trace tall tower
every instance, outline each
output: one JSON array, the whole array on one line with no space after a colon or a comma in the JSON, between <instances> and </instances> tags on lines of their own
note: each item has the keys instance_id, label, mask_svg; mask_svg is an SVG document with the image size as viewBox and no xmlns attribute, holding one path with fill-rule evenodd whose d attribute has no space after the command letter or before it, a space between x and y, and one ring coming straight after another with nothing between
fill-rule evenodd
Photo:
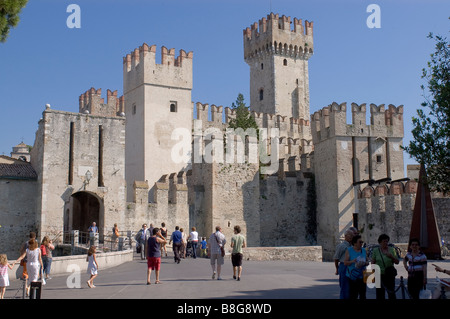
<instances>
[{"instance_id":1,"label":"tall tower","mask_svg":"<svg viewBox=\"0 0 450 319\"><path fill-rule=\"evenodd\" d=\"M309 120L309 91L308 60L313 53L313 22L305 21L304 27L301 20L294 17L292 30L291 28L292 21L290 17L276 15L272 13L259 21L259 29L256 22L250 27L244 29L244 59L250 67L250 103L252 111L267 113Z\"/></svg>"},{"instance_id":2,"label":"tall tower","mask_svg":"<svg viewBox=\"0 0 450 319\"><path fill-rule=\"evenodd\" d=\"M349 227L357 224L358 216L358 208L357 201L359 193L368 185L373 187L404 178L402 141L404 133L403 120L403 106L381 105L370 104L370 124L366 124L367 110L366 104L351 103L352 123L347 123L347 103L338 104L334 103L314 113L311 117L311 130L314 147L314 170L317 199L317 212L319 245L323 248L323 260L331 260L339 238L343 237L345 230ZM359 223L358 227L364 226Z\"/></svg>"},{"instance_id":3,"label":"tall tower","mask_svg":"<svg viewBox=\"0 0 450 319\"><path fill-rule=\"evenodd\" d=\"M184 129L188 132L192 132L192 126L193 110L191 96L193 79L192 74L192 63L193 53L181 50L175 59L175 49L161 48L161 64L156 64L156 45L150 46L144 43L141 47L137 48L123 59L123 75L126 122L126 165L127 197L129 201L133 199L133 181L147 181L150 187L149 200L153 199L153 187L163 174L177 172L185 168L186 163L174 161L171 156L171 152L174 145L180 141L170 139L175 129Z\"/></svg>"}]
</instances>

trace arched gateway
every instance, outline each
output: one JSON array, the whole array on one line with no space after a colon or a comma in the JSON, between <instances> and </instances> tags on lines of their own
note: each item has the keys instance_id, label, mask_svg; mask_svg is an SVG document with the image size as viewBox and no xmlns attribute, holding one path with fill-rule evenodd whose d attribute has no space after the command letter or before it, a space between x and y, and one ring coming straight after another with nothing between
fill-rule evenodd
<instances>
[{"instance_id":1,"label":"arched gateway","mask_svg":"<svg viewBox=\"0 0 450 319\"><path fill-rule=\"evenodd\" d=\"M101 238L103 237L104 215L104 209L103 200L94 193L85 191L75 193L71 197L70 204L65 213L65 221L64 230L78 230L85 233L94 221L96 223L99 230L99 234Z\"/></svg>"}]
</instances>

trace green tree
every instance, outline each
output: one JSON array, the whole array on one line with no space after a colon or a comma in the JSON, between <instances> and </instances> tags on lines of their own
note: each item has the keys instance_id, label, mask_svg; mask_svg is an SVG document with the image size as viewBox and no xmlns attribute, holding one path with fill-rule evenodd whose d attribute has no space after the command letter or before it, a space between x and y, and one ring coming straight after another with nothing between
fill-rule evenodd
<instances>
[{"instance_id":1,"label":"green tree","mask_svg":"<svg viewBox=\"0 0 450 319\"><path fill-rule=\"evenodd\" d=\"M250 113L249 108L245 105L244 98L243 94L239 93L237 98L235 102L233 102L231 108L235 110L236 114L236 119L231 119L229 123L229 127L234 129L241 128L245 131L246 129L251 128L258 130L258 127L256 122Z\"/></svg>"},{"instance_id":2,"label":"green tree","mask_svg":"<svg viewBox=\"0 0 450 319\"><path fill-rule=\"evenodd\" d=\"M20 21L19 16L20 13L23 8L27 4L28 0L0 0L0 42L6 42L8 37L10 28L16 27Z\"/></svg>"},{"instance_id":3,"label":"green tree","mask_svg":"<svg viewBox=\"0 0 450 319\"><path fill-rule=\"evenodd\" d=\"M417 110L417 117L413 117L412 122L414 127L412 131L413 139L405 149L416 161L424 165L427 171L427 178L424 182L429 186L430 190L440 192L448 193L450 190L450 45L444 37L434 35L430 33L428 37L436 41L435 52L431 56L431 60L423 70L422 78L427 80L427 93L424 85L420 86L424 92L425 101L421 104L423 108Z\"/></svg>"}]
</instances>

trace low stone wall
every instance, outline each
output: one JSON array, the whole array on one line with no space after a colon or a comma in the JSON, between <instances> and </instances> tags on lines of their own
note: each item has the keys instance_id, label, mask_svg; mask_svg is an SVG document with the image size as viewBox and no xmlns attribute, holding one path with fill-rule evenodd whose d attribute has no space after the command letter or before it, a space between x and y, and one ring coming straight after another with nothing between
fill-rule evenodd
<instances>
[{"instance_id":1,"label":"low stone wall","mask_svg":"<svg viewBox=\"0 0 450 319\"><path fill-rule=\"evenodd\" d=\"M291 246L289 247L249 247L243 249L243 256L244 260L264 261L277 260L307 261L322 261L322 246ZM231 259L231 251L228 251L226 258L228 255Z\"/></svg>"},{"instance_id":2,"label":"low stone wall","mask_svg":"<svg viewBox=\"0 0 450 319\"><path fill-rule=\"evenodd\" d=\"M51 275L55 275L67 273L70 274L78 269L85 274L88 264L86 260L87 254L85 255L79 255L55 257L52 258L51 271ZM117 266L119 265L133 260L133 250L129 249L129 250L115 252L103 253L96 253L96 259L101 270ZM17 263L12 270L8 270L10 279L19 278L22 272L22 268Z\"/></svg>"}]
</instances>

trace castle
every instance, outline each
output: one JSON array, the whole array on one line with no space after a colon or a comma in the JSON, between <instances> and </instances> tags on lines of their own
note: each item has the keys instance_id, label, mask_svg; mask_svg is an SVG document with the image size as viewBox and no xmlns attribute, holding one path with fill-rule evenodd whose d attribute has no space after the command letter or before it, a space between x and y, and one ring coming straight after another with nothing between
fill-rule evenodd
<instances>
[{"instance_id":1,"label":"castle","mask_svg":"<svg viewBox=\"0 0 450 319\"><path fill-rule=\"evenodd\" d=\"M29 231L36 230L41 238L47 233L60 234L64 231L77 230L85 231L94 220L99 227L101 237L106 236L116 222L120 230L138 230L143 223L166 224L171 232L177 224L187 230L195 226L201 236L208 236L219 224L229 239L235 225L240 225L250 247L322 245L324 260L331 260L336 245L348 227L354 225L362 230L366 241L375 242L380 232L388 232L392 241L405 242L408 238L417 182L404 178L402 143L403 135L403 106L365 105L333 103L310 115L308 61L314 53L313 23L271 13L243 31L244 58L250 69L250 113L264 134L258 138L246 131L244 136L228 129L228 122L237 116L232 108L191 101L193 53L161 47L161 63L156 62L156 46L144 44L123 58L123 96L118 97L117 91L108 90L106 104L101 89L92 88L79 96L79 113L53 110L48 104L39 123L30 163L0 162L0 214L2 221L0 236L0 250L15 253ZM2 166L8 165L35 171L26 178L19 178L19 173L2 173ZM448 210L448 201L438 202L438 218ZM347 107L352 114L352 124L346 122ZM365 123L368 110L371 117L370 124ZM443 227L440 232L447 235L449 227Z\"/></svg>"}]
</instances>

